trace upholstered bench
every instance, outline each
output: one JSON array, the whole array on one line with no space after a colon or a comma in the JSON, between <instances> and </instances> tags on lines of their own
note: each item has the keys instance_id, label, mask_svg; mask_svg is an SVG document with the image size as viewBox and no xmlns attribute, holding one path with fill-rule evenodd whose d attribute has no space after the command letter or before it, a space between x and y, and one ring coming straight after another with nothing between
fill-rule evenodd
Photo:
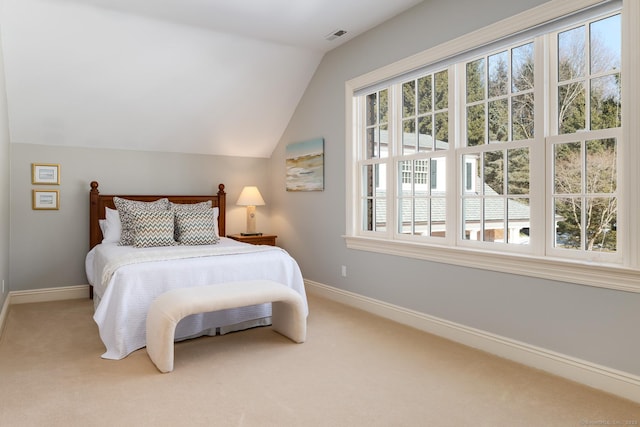
<instances>
[{"instance_id":1,"label":"upholstered bench","mask_svg":"<svg viewBox=\"0 0 640 427\"><path fill-rule=\"evenodd\" d=\"M180 320L188 315L268 303L272 303L272 326L275 331L298 343L304 342L306 338L306 316L302 296L292 289L282 284L268 280L253 280L225 283L207 286L175 289L162 294L153 301L148 312L146 324L146 343L149 357L161 372L165 373L173 371L174 359L174 336L176 326Z\"/></svg>"}]
</instances>

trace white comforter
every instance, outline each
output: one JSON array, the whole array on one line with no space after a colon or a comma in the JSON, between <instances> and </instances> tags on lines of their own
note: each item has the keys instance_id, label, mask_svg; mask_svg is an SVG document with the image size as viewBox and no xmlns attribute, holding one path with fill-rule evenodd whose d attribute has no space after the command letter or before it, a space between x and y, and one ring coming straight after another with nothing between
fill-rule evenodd
<instances>
[{"instance_id":1,"label":"white comforter","mask_svg":"<svg viewBox=\"0 0 640 427\"><path fill-rule=\"evenodd\" d=\"M179 247L143 249L109 243L99 244L88 253L85 263L89 282L94 288L94 294L99 303L94 314L101 338L107 349L102 357L108 359L122 359L132 352L146 345L146 315L151 302L159 295L171 289L193 286L214 285L218 283L255 279L268 279L285 284L300 293L307 303L302 276L297 263L287 252L278 247L249 245L222 237L217 245L198 247ZM249 326L270 324L271 308L270 304L254 306L190 316L182 320L176 328L176 340L215 333L217 327L222 332L234 330ZM165 255L157 255L164 251Z\"/></svg>"}]
</instances>

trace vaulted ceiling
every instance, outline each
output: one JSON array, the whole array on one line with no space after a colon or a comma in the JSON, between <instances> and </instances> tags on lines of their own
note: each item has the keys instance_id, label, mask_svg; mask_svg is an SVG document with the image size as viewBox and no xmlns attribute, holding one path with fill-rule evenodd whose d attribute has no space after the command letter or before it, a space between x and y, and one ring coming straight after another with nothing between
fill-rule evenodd
<instances>
[{"instance_id":1,"label":"vaulted ceiling","mask_svg":"<svg viewBox=\"0 0 640 427\"><path fill-rule=\"evenodd\" d=\"M298 103L324 54L356 36L417 4L422 0L3 0L0 18L8 103L11 142L84 147L111 148L254 157L269 157L285 129ZM346 34L331 41L325 38L338 30L346 30Z\"/></svg>"}]
</instances>

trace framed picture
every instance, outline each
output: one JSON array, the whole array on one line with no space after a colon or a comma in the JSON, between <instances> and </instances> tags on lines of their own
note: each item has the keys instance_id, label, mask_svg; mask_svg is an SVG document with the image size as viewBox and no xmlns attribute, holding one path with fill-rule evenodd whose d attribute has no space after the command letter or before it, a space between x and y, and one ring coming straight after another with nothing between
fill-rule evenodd
<instances>
[{"instance_id":1,"label":"framed picture","mask_svg":"<svg viewBox=\"0 0 640 427\"><path fill-rule=\"evenodd\" d=\"M60 164L46 164L32 163L32 184L59 185L60 183Z\"/></svg>"},{"instance_id":2,"label":"framed picture","mask_svg":"<svg viewBox=\"0 0 640 427\"><path fill-rule=\"evenodd\" d=\"M32 210L59 210L59 190L37 190L35 188L32 192Z\"/></svg>"},{"instance_id":3,"label":"framed picture","mask_svg":"<svg viewBox=\"0 0 640 427\"><path fill-rule=\"evenodd\" d=\"M317 139L294 143L287 145L286 150L286 191L324 191L324 138Z\"/></svg>"}]
</instances>

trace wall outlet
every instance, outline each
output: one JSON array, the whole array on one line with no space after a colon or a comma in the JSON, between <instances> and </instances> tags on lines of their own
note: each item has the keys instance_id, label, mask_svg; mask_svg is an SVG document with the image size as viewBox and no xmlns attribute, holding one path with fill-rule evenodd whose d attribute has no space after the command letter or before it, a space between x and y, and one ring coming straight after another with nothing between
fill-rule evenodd
<instances>
[{"instance_id":1,"label":"wall outlet","mask_svg":"<svg viewBox=\"0 0 640 427\"><path fill-rule=\"evenodd\" d=\"M341 276L343 277L347 277L347 267L344 265L342 265L341 268Z\"/></svg>"},{"instance_id":2,"label":"wall outlet","mask_svg":"<svg viewBox=\"0 0 640 427\"><path fill-rule=\"evenodd\" d=\"M5 281L3 278L2 283L2 292L4 295L5 291Z\"/></svg>"}]
</instances>

